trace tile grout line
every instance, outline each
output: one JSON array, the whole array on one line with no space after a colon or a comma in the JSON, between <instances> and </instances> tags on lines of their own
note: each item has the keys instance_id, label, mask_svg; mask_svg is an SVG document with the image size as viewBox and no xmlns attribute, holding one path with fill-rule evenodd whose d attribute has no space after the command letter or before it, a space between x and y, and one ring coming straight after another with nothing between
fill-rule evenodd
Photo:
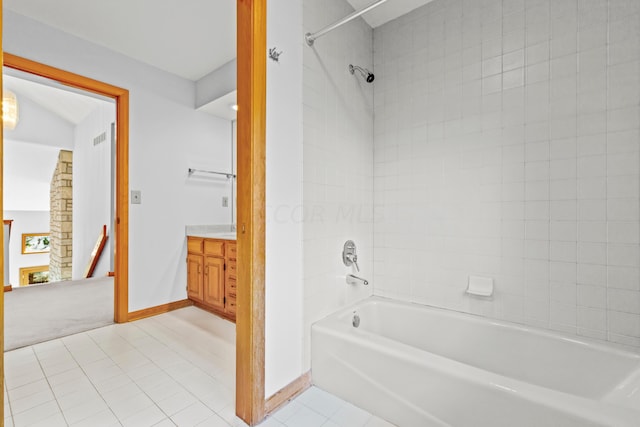
<instances>
[{"instance_id":1,"label":"tile grout line","mask_svg":"<svg viewBox=\"0 0 640 427\"><path fill-rule=\"evenodd\" d=\"M112 352L107 348L109 343L105 340L100 340L99 334L91 333L102 328L96 329L69 336L79 338L78 347L72 342L63 338L50 341L56 341L61 345L39 354L34 345L29 346L28 354L35 356L35 360L28 362L33 364L37 363L44 377L23 385L28 385L44 379L60 414L66 424L71 425L52 386L51 378L60 374L64 374L77 369L79 377L68 381L64 381L60 384L70 383L76 380L87 380L99 396L96 402L104 402L119 426L125 423L118 418L98 387L98 382L89 376L88 365L103 361L111 363L121 371L123 376L129 380L152 403L148 408L156 407L165 418L158 422L174 422L166 412L158 406L158 400L154 399L140 385L113 357L119 353L115 345ZM161 354L174 355L179 363L183 363L203 374L210 381L221 387L223 391L222 398L227 394L223 392L229 388L223 378L210 369L217 367L203 364L208 355L225 356L214 352L206 346L202 347L203 355L189 351L189 343L180 339L180 329L176 330L169 327L161 321L153 320L148 329L141 326L132 324L131 328L141 334L137 338L150 339L152 343L161 347ZM223 414L230 404L225 404L221 409L215 410L202 399L194 394L182 379L171 374L163 368L140 347L136 346L136 339L125 336L117 325L111 325L107 331L116 339L129 346L144 358L144 364L155 367L187 394L194 400L187 407L200 403L210 414L203 422L205 423L214 416L221 419L225 425L234 426L238 420L227 417ZM57 365L55 357L67 357L76 365L54 374L47 374L43 364L46 358L42 358L44 354L57 348L60 355L52 354L52 366ZM81 364L80 352L96 350L97 359ZM14 419L10 398L10 394L7 388L7 401L12 424ZM102 409L96 413L75 421L79 423L107 410ZM116 377L117 375L107 377L104 382ZM137 379L148 378L154 374L150 374ZM173 344L179 344L179 349L175 350ZM81 405L75 405L71 408L76 408ZM155 387L163 387L162 383ZM220 360L226 362L225 358ZM212 394L207 392L206 396ZM182 408L179 412L187 408Z\"/></svg>"},{"instance_id":2,"label":"tile grout line","mask_svg":"<svg viewBox=\"0 0 640 427\"><path fill-rule=\"evenodd\" d=\"M161 371L169 376L173 380L177 382L187 393L195 398L196 402L200 402L202 404L208 409L221 418L224 422L228 424L224 418L191 392L183 386L181 382L151 359L144 353L140 352L148 361ZM127 372L123 373L128 377L153 404L156 407L172 422L174 421L171 417L175 415L179 412L195 404L195 402L191 404L172 415L168 415L147 392L139 386L136 380L132 378ZM131 325L166 348L178 355L182 359L186 361L196 368L200 369L197 365L186 359L181 355L173 351L167 344L137 325L133 321ZM120 334L117 335L121 337L139 351L137 347ZM115 361L107 354L107 356L115 365L119 366L117 362ZM104 351L100 345L92 336L89 337ZM159 323L158 321L146 319L148 322ZM146 378L154 374L150 374L140 378ZM216 379L212 377L205 372L206 375L215 380ZM119 421L120 419L116 416Z\"/></svg>"},{"instance_id":3,"label":"tile grout line","mask_svg":"<svg viewBox=\"0 0 640 427\"><path fill-rule=\"evenodd\" d=\"M55 401L56 405L66 424L69 425L69 424L59 403L51 385L49 381L49 378L44 369L39 358L37 353L34 348L34 346L30 346L31 349L43 374L45 380L48 386L54 401ZM60 342L63 341L59 338ZM15 426L15 421L14 424Z\"/></svg>"},{"instance_id":4,"label":"tile grout line","mask_svg":"<svg viewBox=\"0 0 640 427\"><path fill-rule=\"evenodd\" d=\"M19 350L29 348L34 355L43 374L43 378L37 379L26 383L12 389L13 390L26 386L28 386L44 379L46 380L46 375L40 364L36 354L32 346L28 346L18 349L14 350ZM6 376L5 378L6 394L12 420L13 423L15 416L20 414L14 414L11 402L13 400L8 396L11 394L10 391L6 385ZM19 413L21 414L29 411L33 408L29 408ZM34 408L40 406L50 402L45 402L35 406Z\"/></svg>"},{"instance_id":5,"label":"tile grout line","mask_svg":"<svg viewBox=\"0 0 640 427\"><path fill-rule=\"evenodd\" d=\"M222 415L215 411L211 408L203 401L199 397L194 395L191 391L185 388L180 381L156 364L156 366L169 376L173 380L177 382L184 388L187 393L195 398L197 403L198 402L202 404L221 419L227 424L232 427ZM196 368L202 371L210 378L217 382L219 381L207 373L189 359L188 359L180 353L174 352L176 354L181 358L189 363ZM150 322L158 324L154 326L163 328L168 330L172 330L167 327L160 322L155 319L146 319ZM174 414L172 416L196 404L192 403ZM166 347L169 348L167 344L152 336L157 341ZM155 400L150 397L149 398L155 403ZM166 417L172 421L171 416ZM148 332L143 330L144 332L148 334ZM142 330L142 328L135 326ZM162 412L166 414L163 410ZM152 361L152 363L156 363Z\"/></svg>"},{"instance_id":6,"label":"tile grout line","mask_svg":"<svg viewBox=\"0 0 640 427\"><path fill-rule=\"evenodd\" d=\"M92 380L89 377L85 370L78 361L73 353L69 348L62 338L60 340L63 345L75 362L77 363L78 367L83 373L91 385L98 394L102 400L106 405L110 411L118 421L119 424L121 425L119 418L115 415L111 409L110 405L105 401L102 395L96 387ZM86 335L89 339L93 340L90 336L87 331L77 335ZM77 421L79 422L83 421L97 414L93 414L89 416ZM66 416L64 415L64 411L62 411L63 416L66 421ZM73 336L78 336L74 334ZM106 355L106 353L102 352ZM80 405L76 405L75 407ZM57 403L57 396L56 401Z\"/></svg>"},{"instance_id":7,"label":"tile grout line","mask_svg":"<svg viewBox=\"0 0 640 427\"><path fill-rule=\"evenodd\" d=\"M11 407L11 401L9 397L9 393L8 388L6 384L6 376L4 380L4 385L5 389L4 391L7 401L7 405L9 409L9 417L11 420L13 426L14 424L13 411Z\"/></svg>"},{"instance_id":8,"label":"tile grout line","mask_svg":"<svg viewBox=\"0 0 640 427\"><path fill-rule=\"evenodd\" d=\"M161 411L166 417L166 419L171 419L157 404L155 400L148 395L146 391L142 389L134 379L127 372L123 371L123 374L135 384L138 389L148 398L149 398L153 405ZM111 358L111 355L105 352L103 348L91 335L87 334L92 341L103 351L109 360L114 363L115 366L122 370L117 362ZM105 400L100 391L96 389L96 390L116 419L121 426L125 419L121 420L113 411L110 404ZM133 347L138 351L137 347L124 337L117 332L118 327L114 325L114 332L121 338ZM155 338L137 326L134 321L128 324L145 334L148 337L155 339ZM144 354L140 352L150 363L159 368L154 361L150 359ZM94 382L90 379L89 380L95 388ZM135 414L126 417L129 418L135 415ZM143 378L149 377L149 375L142 377ZM149 408L144 408L145 410Z\"/></svg>"}]
</instances>

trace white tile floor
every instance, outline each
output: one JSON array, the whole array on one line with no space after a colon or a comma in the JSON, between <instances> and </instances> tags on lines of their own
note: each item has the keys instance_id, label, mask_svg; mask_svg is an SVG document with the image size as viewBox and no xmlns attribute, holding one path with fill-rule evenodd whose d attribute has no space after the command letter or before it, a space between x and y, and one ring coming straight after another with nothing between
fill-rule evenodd
<instances>
[{"instance_id":1,"label":"white tile floor","mask_svg":"<svg viewBox=\"0 0 640 427\"><path fill-rule=\"evenodd\" d=\"M234 413L235 351L235 328L233 324L193 307L122 325L113 325L5 353L5 427L44 426L48 427L65 426L129 426L133 427L156 426L209 426L213 427L246 426ZM383 426L391 425L320 389L311 388L267 419L261 426L311 427L316 426L334 427Z\"/></svg>"},{"instance_id":2,"label":"white tile floor","mask_svg":"<svg viewBox=\"0 0 640 427\"><path fill-rule=\"evenodd\" d=\"M393 425L339 398L316 387L312 387L275 413L260 425L260 427L377 427L393 427Z\"/></svg>"}]
</instances>

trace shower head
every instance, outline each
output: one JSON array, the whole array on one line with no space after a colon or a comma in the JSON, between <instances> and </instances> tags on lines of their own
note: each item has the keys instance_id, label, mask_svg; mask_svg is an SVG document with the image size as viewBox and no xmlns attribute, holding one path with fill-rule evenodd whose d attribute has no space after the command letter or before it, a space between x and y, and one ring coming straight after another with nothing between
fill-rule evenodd
<instances>
[{"instance_id":1,"label":"shower head","mask_svg":"<svg viewBox=\"0 0 640 427\"><path fill-rule=\"evenodd\" d=\"M371 83L374 81L375 77L373 73L372 73L367 69L357 66L350 64L349 66L349 70L352 75L357 71L359 72L361 76L365 79L367 83Z\"/></svg>"}]
</instances>

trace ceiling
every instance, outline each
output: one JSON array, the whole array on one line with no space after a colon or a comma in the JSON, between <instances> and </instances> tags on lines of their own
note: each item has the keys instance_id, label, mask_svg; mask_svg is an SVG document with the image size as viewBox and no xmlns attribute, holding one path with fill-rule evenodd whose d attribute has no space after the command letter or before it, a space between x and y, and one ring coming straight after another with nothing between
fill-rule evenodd
<instances>
[{"instance_id":1,"label":"ceiling","mask_svg":"<svg viewBox=\"0 0 640 427\"><path fill-rule=\"evenodd\" d=\"M20 77L9 75L5 73L3 77L3 86L15 93L20 106L20 101L24 96L49 111L69 122L76 125L83 121L89 114L105 102L94 97L70 91L69 89L62 89L55 87L56 83L46 80L43 82L37 82L27 79L33 77Z\"/></svg>"},{"instance_id":2,"label":"ceiling","mask_svg":"<svg viewBox=\"0 0 640 427\"><path fill-rule=\"evenodd\" d=\"M198 111L205 112L215 116L223 118L227 120L236 120L237 115L237 111L232 108L233 105L237 106L237 91L233 91L228 94L220 97L213 101L199 108Z\"/></svg>"},{"instance_id":3,"label":"ceiling","mask_svg":"<svg viewBox=\"0 0 640 427\"><path fill-rule=\"evenodd\" d=\"M390 0L361 16L373 28L375 28L401 16L419 7L432 1L433 0ZM355 10L359 10L373 3L375 0L347 0L354 8Z\"/></svg>"},{"instance_id":4,"label":"ceiling","mask_svg":"<svg viewBox=\"0 0 640 427\"><path fill-rule=\"evenodd\" d=\"M26 16L176 75L195 81L236 57L236 0L61 0L3 0L4 8ZM431 1L427 0L390 0L362 16L374 28L379 26ZM375 0L347 0L357 11L370 4Z\"/></svg>"},{"instance_id":5,"label":"ceiling","mask_svg":"<svg viewBox=\"0 0 640 427\"><path fill-rule=\"evenodd\" d=\"M26 16L176 75L195 81L236 57L236 0L230 0L22 0L3 0L4 8Z\"/></svg>"},{"instance_id":6,"label":"ceiling","mask_svg":"<svg viewBox=\"0 0 640 427\"><path fill-rule=\"evenodd\" d=\"M198 80L236 57L236 0L90 0L3 0L5 8L168 72L193 81ZM79 123L87 114L93 100L70 97L61 102L61 91L53 88L40 91L26 83L8 81L6 86L15 85L13 89L73 123ZM373 29L431 1L427 0L390 0L362 16ZM205 112L231 120L235 119L235 112L228 107L236 101L234 92L199 109ZM371 4L375 0L347 0L357 11Z\"/></svg>"}]
</instances>

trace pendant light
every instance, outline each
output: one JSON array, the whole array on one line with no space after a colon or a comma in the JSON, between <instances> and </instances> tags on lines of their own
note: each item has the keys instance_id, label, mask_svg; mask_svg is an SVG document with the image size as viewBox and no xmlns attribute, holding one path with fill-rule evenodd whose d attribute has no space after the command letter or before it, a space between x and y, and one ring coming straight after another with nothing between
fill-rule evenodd
<instances>
[{"instance_id":1,"label":"pendant light","mask_svg":"<svg viewBox=\"0 0 640 427\"><path fill-rule=\"evenodd\" d=\"M2 111L2 117L3 125L4 129L11 130L15 129L19 119L18 110L18 105L16 95L12 92L8 90L3 90Z\"/></svg>"}]
</instances>

